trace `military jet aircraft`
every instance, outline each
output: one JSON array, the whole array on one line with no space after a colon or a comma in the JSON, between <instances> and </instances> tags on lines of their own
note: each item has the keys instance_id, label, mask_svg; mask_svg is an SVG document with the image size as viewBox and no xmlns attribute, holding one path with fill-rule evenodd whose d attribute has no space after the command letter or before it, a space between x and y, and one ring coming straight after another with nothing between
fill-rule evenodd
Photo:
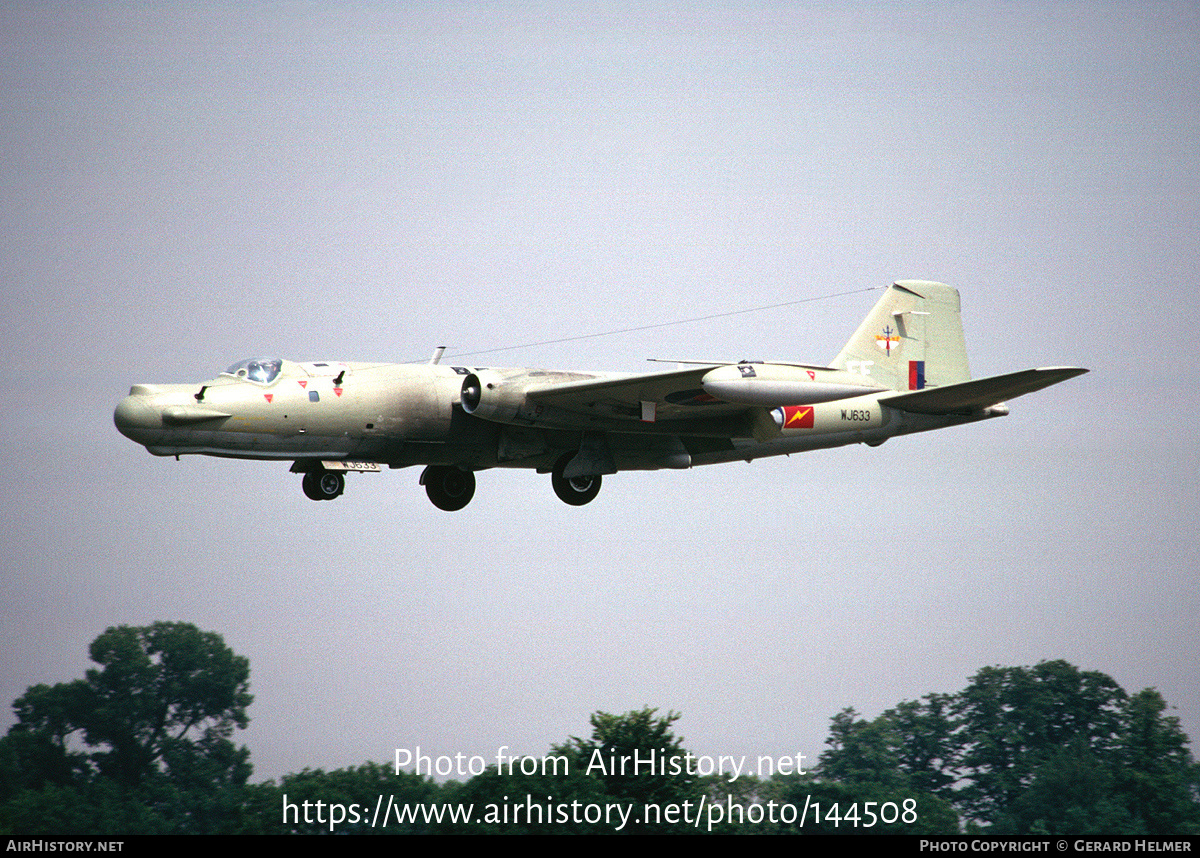
<instances>
[{"instance_id":1,"label":"military jet aircraft","mask_svg":"<svg viewBox=\"0 0 1200 858\"><path fill-rule=\"evenodd\" d=\"M531 468L550 475L555 493L569 505L583 505L597 497L602 477L623 470L677 469L859 443L876 446L894 436L969 423L1008 414L1005 401L1088 372L1076 367L1038 368L975 380L970 379L961 322L959 291L939 283L900 280L888 289L829 366L777 361L679 361L668 371L632 374L442 365L439 351L429 364L293 362L275 358L243 359L210 381L194 384L134 385L113 414L118 430L158 456L197 454L246 459L290 460L308 498L327 501L343 494L346 473L424 465L420 481L434 505L447 512L464 508L475 494L475 472L497 467Z\"/></svg>"}]
</instances>

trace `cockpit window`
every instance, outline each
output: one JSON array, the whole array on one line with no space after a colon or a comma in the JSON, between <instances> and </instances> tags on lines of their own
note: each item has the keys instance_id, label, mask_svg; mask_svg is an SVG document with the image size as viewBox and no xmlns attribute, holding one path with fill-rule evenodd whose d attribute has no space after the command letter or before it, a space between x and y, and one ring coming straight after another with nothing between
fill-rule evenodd
<instances>
[{"instance_id":1,"label":"cockpit window","mask_svg":"<svg viewBox=\"0 0 1200 858\"><path fill-rule=\"evenodd\" d=\"M282 366L282 360L277 358L253 358L238 362L226 369L223 374L230 375L241 379L245 379L262 384L270 384L280 373Z\"/></svg>"}]
</instances>

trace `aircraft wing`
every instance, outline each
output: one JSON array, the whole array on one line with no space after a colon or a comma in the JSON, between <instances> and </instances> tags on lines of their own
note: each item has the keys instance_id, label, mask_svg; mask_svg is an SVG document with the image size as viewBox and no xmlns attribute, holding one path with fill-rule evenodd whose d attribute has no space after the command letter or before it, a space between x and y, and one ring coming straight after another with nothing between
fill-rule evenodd
<instances>
[{"instance_id":1,"label":"aircraft wing","mask_svg":"<svg viewBox=\"0 0 1200 858\"><path fill-rule=\"evenodd\" d=\"M1087 369L1075 367L1049 367L1032 369L916 391L881 398L881 402L889 406L910 412L931 414L971 413L1022 395L1036 391L1087 372Z\"/></svg>"},{"instance_id":2,"label":"aircraft wing","mask_svg":"<svg viewBox=\"0 0 1200 858\"><path fill-rule=\"evenodd\" d=\"M682 420L687 421L743 414L750 409L745 405L726 402L705 392L701 385L702 377L720 364L703 364L681 369L628 376L578 380L531 387L526 392L529 399L538 403L590 417L626 419L636 423L651 423Z\"/></svg>"}]
</instances>

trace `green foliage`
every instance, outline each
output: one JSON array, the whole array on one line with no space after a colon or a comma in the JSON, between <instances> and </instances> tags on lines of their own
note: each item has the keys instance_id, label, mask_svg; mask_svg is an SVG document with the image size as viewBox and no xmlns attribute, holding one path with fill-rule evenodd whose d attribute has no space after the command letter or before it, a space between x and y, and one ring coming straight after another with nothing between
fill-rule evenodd
<instances>
[{"instance_id":1,"label":"green foliage","mask_svg":"<svg viewBox=\"0 0 1200 858\"><path fill-rule=\"evenodd\" d=\"M826 750L820 757L819 777L797 775L780 781L779 800L801 807L815 802L817 807L802 828L797 824L780 828L784 832L839 834L875 834L898 833L919 834L958 833L958 815L946 799L939 796L955 778L949 773L956 747L952 724L946 716L947 697L929 694L922 702L905 702L871 721L861 719L852 707L833 716ZM853 814L850 820L838 821L846 813Z\"/></svg>"},{"instance_id":2,"label":"green foliage","mask_svg":"<svg viewBox=\"0 0 1200 858\"><path fill-rule=\"evenodd\" d=\"M829 780L850 784L872 784L892 789L905 785L908 781L901 771L898 750L901 738L888 719L882 718L870 722L860 719L854 708L847 708L833 717L827 742L830 747L820 758L822 774Z\"/></svg>"},{"instance_id":3,"label":"green foliage","mask_svg":"<svg viewBox=\"0 0 1200 858\"><path fill-rule=\"evenodd\" d=\"M69 748L69 738L78 728L73 722L71 714L85 708L87 689L82 680L52 687L40 684L32 687L12 705L19 720L0 743L0 766L4 776L0 780L0 789L8 791L24 788L39 789L48 785L65 785L73 783L91 768L87 756Z\"/></svg>"},{"instance_id":4,"label":"green foliage","mask_svg":"<svg viewBox=\"0 0 1200 858\"><path fill-rule=\"evenodd\" d=\"M566 767L554 759L557 754L538 759L537 771L527 774L516 768L502 770L494 766L465 783L451 786L446 796L446 803L471 808L472 822L468 824L446 818L437 830L443 833L498 834L612 834L614 829L601 820L592 822L575 811L574 805L597 805L614 802L599 780L574 767Z\"/></svg>"},{"instance_id":5,"label":"green foliage","mask_svg":"<svg viewBox=\"0 0 1200 858\"><path fill-rule=\"evenodd\" d=\"M646 806L679 807L685 802L698 803L703 788L688 763L688 753L671 729L680 716L673 712L658 717L657 710L649 707L619 715L600 712L591 715L592 734L587 738L571 737L566 743L553 747L535 774L523 774L518 768L490 769L455 790L446 800L472 805L475 823L469 826L448 825L444 830L460 833L665 833L696 830L679 819L647 818ZM599 808L589 821L582 808Z\"/></svg>"},{"instance_id":6,"label":"green foliage","mask_svg":"<svg viewBox=\"0 0 1200 858\"><path fill-rule=\"evenodd\" d=\"M953 696L938 694L928 694L919 701L905 701L885 713L885 719L896 740L896 755L900 769L911 789L946 799L950 797L957 777L956 765L961 749L961 738L950 715L954 700Z\"/></svg>"},{"instance_id":7,"label":"green foliage","mask_svg":"<svg viewBox=\"0 0 1200 858\"><path fill-rule=\"evenodd\" d=\"M769 797L798 809L797 817L807 807L807 817L790 824L786 823L767 829L767 833L866 835L893 834L921 835L958 833L958 815L948 801L901 785L885 786L875 782L842 782L822 777L790 775L774 779Z\"/></svg>"},{"instance_id":8,"label":"green foliage","mask_svg":"<svg viewBox=\"0 0 1200 858\"><path fill-rule=\"evenodd\" d=\"M1085 742L1077 738L1064 747L1056 749L1050 758L1034 772L1031 781L1011 805L997 815L990 831L997 833L1022 833L1056 835L1106 834L1115 831L1130 832L1131 820L1118 795L1114 793L1113 777L1107 768Z\"/></svg>"},{"instance_id":9,"label":"green foliage","mask_svg":"<svg viewBox=\"0 0 1200 858\"><path fill-rule=\"evenodd\" d=\"M249 665L246 659L234 655L218 634L201 631L192 624L160 622L142 629L123 626L109 629L91 644L90 657L104 669L86 671L87 698L79 713L86 742L92 746L107 746L110 750L92 755L101 771L124 783L139 783L157 764L190 766L193 758L205 757L230 737L235 726L244 729L249 721L246 710L253 698L248 692Z\"/></svg>"},{"instance_id":10,"label":"green foliage","mask_svg":"<svg viewBox=\"0 0 1200 858\"><path fill-rule=\"evenodd\" d=\"M1147 688L1127 700L1116 750L1115 783L1126 800L1126 805L1138 833L1161 834L1175 833L1200 834L1200 769L1187 750L1188 738L1181 729L1178 718L1164 715L1167 705L1157 689Z\"/></svg>"},{"instance_id":11,"label":"green foliage","mask_svg":"<svg viewBox=\"0 0 1200 858\"><path fill-rule=\"evenodd\" d=\"M1125 693L1109 676L1096 672L1083 672L1063 661L1042 662L1033 667L987 667L978 672L954 704L964 742L959 765L968 782L959 799L968 816L987 821L998 819L1029 787L1035 771L1050 760L1065 744L1076 741L1099 755L1111 753L1119 729Z\"/></svg>"},{"instance_id":12,"label":"green foliage","mask_svg":"<svg viewBox=\"0 0 1200 858\"><path fill-rule=\"evenodd\" d=\"M681 716L673 711L662 717L656 717L656 709L648 707L620 715L598 712L591 716L592 736L585 740L574 736L564 745L554 748L553 753L570 759L573 769L578 768L599 779L607 796L639 803L656 803L677 802L698 797L697 776L688 770L682 739L673 735L672 726Z\"/></svg>"},{"instance_id":13,"label":"green foliage","mask_svg":"<svg viewBox=\"0 0 1200 858\"><path fill-rule=\"evenodd\" d=\"M247 726L249 667L247 659L234 655L218 634L201 631L191 624L160 622L148 627L111 627L92 643L89 654L101 668L88 670L84 679L53 686L37 685L12 704L18 720L0 743L0 765L4 774L0 826L14 833L156 833L164 831L227 832L233 828L245 784L251 772L248 749L232 744L233 729Z\"/></svg>"},{"instance_id":14,"label":"green foliage","mask_svg":"<svg viewBox=\"0 0 1200 858\"><path fill-rule=\"evenodd\" d=\"M1085 834L1197 833L1200 829L1199 778L1177 719L1164 716L1165 704L1153 688L1129 697L1113 679L1099 672L1083 672L1064 661L1048 661L1032 667L986 667L957 695L928 695L919 702L905 702L867 722L850 708L833 717L827 751L822 754L819 783L878 796L906 794L944 801L968 822L968 828L996 833Z\"/></svg>"},{"instance_id":15,"label":"green foliage","mask_svg":"<svg viewBox=\"0 0 1200 858\"><path fill-rule=\"evenodd\" d=\"M95 667L73 682L32 686L12 705L18 720L0 741L0 834L264 833L689 833L711 830L717 833L952 833L966 829L999 834L1200 834L1200 770L1188 750L1188 739L1154 688L1129 696L1109 677L1054 660L1029 667L986 667L961 692L906 701L868 721L849 708L834 716L817 771L768 779L697 777L693 758L673 731L680 714L645 708L618 715L596 712L587 738L571 737L538 760L486 771L464 783L439 783L376 763L327 772L307 769L274 782L249 786L249 751L232 743L233 731L248 725L249 665L217 636L185 623L157 623L149 627L111 627L90 646ZM384 802L393 810L386 823L371 826ZM709 812L695 825L702 806Z\"/></svg>"},{"instance_id":16,"label":"green foliage","mask_svg":"<svg viewBox=\"0 0 1200 858\"><path fill-rule=\"evenodd\" d=\"M362 765L328 772L308 769L284 776L278 785L270 782L246 788L248 794L245 833L278 834L412 834L433 832L433 827L420 819L404 820L375 820L375 812L380 796L387 796L401 805L434 805L440 802L443 789L427 778L413 773L399 772L383 764L369 762Z\"/></svg>"}]
</instances>

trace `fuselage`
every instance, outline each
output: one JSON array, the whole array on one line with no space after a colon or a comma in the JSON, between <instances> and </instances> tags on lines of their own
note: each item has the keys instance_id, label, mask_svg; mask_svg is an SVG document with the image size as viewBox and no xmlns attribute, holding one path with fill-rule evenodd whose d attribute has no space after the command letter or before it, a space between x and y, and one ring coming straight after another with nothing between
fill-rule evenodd
<instances>
[{"instance_id":1,"label":"fuselage","mask_svg":"<svg viewBox=\"0 0 1200 858\"><path fill-rule=\"evenodd\" d=\"M404 444L445 444L452 437L453 412L462 378L452 368L425 365L324 362L299 363L269 358L241 362L210 381L192 384L135 385L117 407L113 418L120 432L160 456L199 454L251 459L354 458L399 464L406 459Z\"/></svg>"},{"instance_id":2,"label":"fuselage","mask_svg":"<svg viewBox=\"0 0 1200 858\"><path fill-rule=\"evenodd\" d=\"M327 361L297 362L266 358L242 361L207 382L188 384L136 384L116 408L113 419L121 432L157 456L201 455L306 462L361 460L396 468L425 464L444 464L474 471L494 467L522 467L549 471L562 452L579 448L587 431L540 424L534 415L523 425L502 425L465 413L461 405L462 380L477 370L472 367ZM833 400L785 408L748 407L742 430L730 437L671 432L670 427L634 426L624 433L604 424L605 443L613 458L613 470L678 468L772 456L853 443L879 444L891 436L997 415L924 416L898 412L880 401L881 390L870 388L856 397L852 387L841 383ZM552 380L621 379L625 374L510 370L501 373ZM811 400L831 397L829 383L813 385Z\"/></svg>"},{"instance_id":3,"label":"fuselage","mask_svg":"<svg viewBox=\"0 0 1200 858\"><path fill-rule=\"evenodd\" d=\"M420 481L433 503L443 510L460 510L473 496L476 472L497 467L527 468L551 475L554 492L567 504L584 505L596 496L603 476L626 470L679 469L859 443L875 446L894 436L963 424L1008 414L1004 401L1087 372L1079 367L1046 367L972 380L967 365L958 291L944 284L902 280L890 286L828 366L788 362L681 362L676 368L644 373L612 373L442 365L440 349L430 364L292 362L270 357L240 361L207 383L134 385L113 414L120 432L160 456L200 455L290 461L310 499L327 501L343 493L346 472L425 465Z\"/></svg>"}]
</instances>

